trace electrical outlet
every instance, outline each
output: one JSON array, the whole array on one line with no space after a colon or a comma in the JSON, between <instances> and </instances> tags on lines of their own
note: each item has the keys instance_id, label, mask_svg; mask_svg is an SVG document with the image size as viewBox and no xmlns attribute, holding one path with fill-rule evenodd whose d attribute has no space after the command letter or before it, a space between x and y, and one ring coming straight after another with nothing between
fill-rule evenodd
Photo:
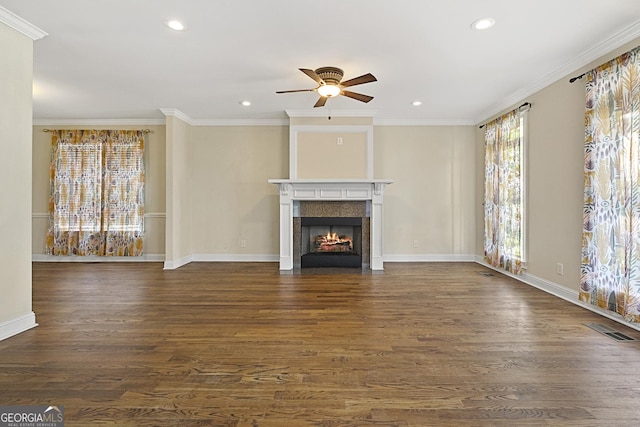
<instances>
[{"instance_id":1,"label":"electrical outlet","mask_svg":"<svg viewBox=\"0 0 640 427\"><path fill-rule=\"evenodd\" d=\"M414 248L418 248L419 246L419 241L417 240L413 240L413 246Z\"/></svg>"},{"instance_id":2,"label":"electrical outlet","mask_svg":"<svg viewBox=\"0 0 640 427\"><path fill-rule=\"evenodd\" d=\"M564 273L564 267L562 263L557 263L556 270L557 274L559 275L563 275Z\"/></svg>"},{"instance_id":3,"label":"electrical outlet","mask_svg":"<svg viewBox=\"0 0 640 427\"><path fill-rule=\"evenodd\" d=\"M247 246L247 241L243 239L242 239L240 243L241 248L246 248Z\"/></svg>"},{"instance_id":4,"label":"electrical outlet","mask_svg":"<svg viewBox=\"0 0 640 427\"><path fill-rule=\"evenodd\" d=\"M342 137L338 137L337 140L337 145L342 145L343 143L343 139Z\"/></svg>"}]
</instances>

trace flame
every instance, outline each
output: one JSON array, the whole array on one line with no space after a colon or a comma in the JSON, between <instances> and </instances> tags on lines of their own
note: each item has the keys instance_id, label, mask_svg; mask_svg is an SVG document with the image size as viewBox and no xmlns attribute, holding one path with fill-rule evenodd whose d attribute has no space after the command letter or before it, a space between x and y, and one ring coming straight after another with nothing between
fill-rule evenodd
<instances>
[{"instance_id":1,"label":"flame","mask_svg":"<svg viewBox=\"0 0 640 427\"><path fill-rule=\"evenodd\" d=\"M312 245L315 245L315 249L311 252L349 252L353 250L352 238L348 236L342 236L337 233L330 230L325 234L316 235L315 239L312 238Z\"/></svg>"}]
</instances>

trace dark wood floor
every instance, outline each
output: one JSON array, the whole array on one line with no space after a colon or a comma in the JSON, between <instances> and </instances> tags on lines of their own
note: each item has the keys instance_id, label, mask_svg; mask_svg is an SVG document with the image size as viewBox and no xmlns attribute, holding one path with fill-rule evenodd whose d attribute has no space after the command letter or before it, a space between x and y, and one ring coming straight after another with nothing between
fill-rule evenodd
<instances>
[{"instance_id":1,"label":"dark wood floor","mask_svg":"<svg viewBox=\"0 0 640 427\"><path fill-rule=\"evenodd\" d=\"M384 274L314 271L282 276L274 263L193 263L173 271L164 271L159 263L33 264L33 306L39 327L0 342L0 405L64 405L66 426L492 426L640 426L640 341L621 343L587 328L584 323L603 323L639 339L640 333L501 275L485 276L487 269L474 263L386 264Z\"/></svg>"}]
</instances>

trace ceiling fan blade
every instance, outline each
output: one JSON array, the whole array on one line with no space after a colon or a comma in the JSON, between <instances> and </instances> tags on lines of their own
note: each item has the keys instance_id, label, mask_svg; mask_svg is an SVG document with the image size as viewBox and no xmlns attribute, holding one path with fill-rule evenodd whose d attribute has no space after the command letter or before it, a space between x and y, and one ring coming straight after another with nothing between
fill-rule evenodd
<instances>
[{"instance_id":1,"label":"ceiling fan blade","mask_svg":"<svg viewBox=\"0 0 640 427\"><path fill-rule=\"evenodd\" d=\"M339 83L342 87L346 87L363 84L377 81L377 79L370 73Z\"/></svg>"},{"instance_id":2,"label":"ceiling fan blade","mask_svg":"<svg viewBox=\"0 0 640 427\"><path fill-rule=\"evenodd\" d=\"M373 99L374 99L374 97L358 93L342 90L341 94L347 97L351 98L367 103Z\"/></svg>"},{"instance_id":3,"label":"ceiling fan blade","mask_svg":"<svg viewBox=\"0 0 640 427\"><path fill-rule=\"evenodd\" d=\"M280 91L276 91L277 94L284 93L304 92L308 92L316 90L314 89L302 89L298 90L292 90Z\"/></svg>"},{"instance_id":4,"label":"ceiling fan blade","mask_svg":"<svg viewBox=\"0 0 640 427\"><path fill-rule=\"evenodd\" d=\"M326 103L328 98L326 97L320 97L314 106L314 108L319 107L323 107Z\"/></svg>"},{"instance_id":5,"label":"ceiling fan blade","mask_svg":"<svg viewBox=\"0 0 640 427\"><path fill-rule=\"evenodd\" d=\"M299 70L306 74L307 75L319 84L321 85L325 84L324 80L313 70L300 68Z\"/></svg>"}]
</instances>

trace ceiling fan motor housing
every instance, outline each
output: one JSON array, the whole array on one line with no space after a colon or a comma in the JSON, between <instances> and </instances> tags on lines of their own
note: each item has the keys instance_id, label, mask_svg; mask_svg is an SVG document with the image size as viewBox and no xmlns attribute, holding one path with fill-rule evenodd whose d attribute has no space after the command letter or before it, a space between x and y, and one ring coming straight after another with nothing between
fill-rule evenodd
<instances>
[{"instance_id":1,"label":"ceiling fan motor housing","mask_svg":"<svg viewBox=\"0 0 640 427\"><path fill-rule=\"evenodd\" d=\"M344 74L343 70L339 68L335 67L322 67L315 70L315 73L328 85L338 85L342 79Z\"/></svg>"}]
</instances>

